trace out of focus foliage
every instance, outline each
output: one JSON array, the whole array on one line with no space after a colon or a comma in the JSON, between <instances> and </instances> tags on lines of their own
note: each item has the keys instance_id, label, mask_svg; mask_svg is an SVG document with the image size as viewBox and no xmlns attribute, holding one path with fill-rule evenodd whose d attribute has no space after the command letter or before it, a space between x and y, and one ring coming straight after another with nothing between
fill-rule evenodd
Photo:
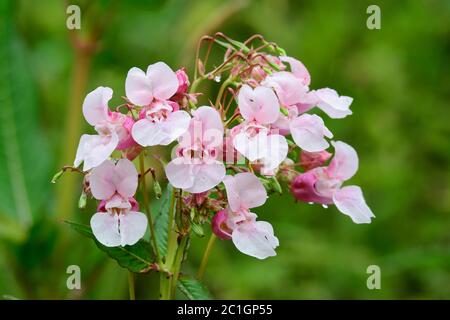
<instances>
[{"instance_id":1,"label":"out of focus foliage","mask_svg":"<svg viewBox=\"0 0 450 320\"><path fill-rule=\"evenodd\" d=\"M82 34L86 37L98 21L104 21L99 38L99 47L90 66L87 92L102 84L115 90L114 103L119 103L128 69L134 66L145 68L148 64L163 60L174 68L185 66L192 76L196 41L203 35L221 31L240 41L258 32L304 62L312 74L312 88L332 87L342 94L354 96L353 115L339 121L325 121L337 138L353 145L360 155L360 169L353 181L364 189L366 199L377 217L371 225L356 225L333 207L325 209L318 205L296 204L289 193L271 197L268 203L256 211L262 219L271 222L280 241L277 257L262 261L240 254L231 243L219 241L213 251L205 280L215 298L287 298L450 298L450 2L446 0L410 1L256 1L186 0L143 1L74 1L81 6ZM0 10L0 267L0 294L20 298L62 298L105 299L127 298L126 272L97 248L93 242L75 233L61 222L61 217L87 224L96 204L90 203L85 210L76 210L76 201L65 204L64 212L57 212L57 187L50 184L51 177L62 165L63 154L69 149L73 150L79 141L64 141L72 78L76 65L66 26L66 2L54 0L30 1L1 1ZM137 277L138 299L157 298L158 277L151 273ZM184 272L193 274L198 267L207 239L194 237L191 243L189 264L184 265ZM82 290L69 291L66 287L68 265L80 265L82 278ZM380 265L382 290L368 290L366 286L368 265ZM372 3L381 7L381 30L368 30L366 9ZM201 89L216 90L216 84ZM212 53L217 56L223 53L219 50Z\"/></svg>"}]
</instances>

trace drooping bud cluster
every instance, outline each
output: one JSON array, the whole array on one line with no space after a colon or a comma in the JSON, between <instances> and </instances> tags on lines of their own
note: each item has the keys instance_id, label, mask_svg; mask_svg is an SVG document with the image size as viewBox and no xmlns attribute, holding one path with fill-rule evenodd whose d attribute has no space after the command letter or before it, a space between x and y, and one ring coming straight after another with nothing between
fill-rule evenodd
<instances>
[{"instance_id":1,"label":"drooping bud cluster","mask_svg":"<svg viewBox=\"0 0 450 320\"><path fill-rule=\"evenodd\" d=\"M278 181L290 183L289 189L297 200L328 205L333 204L356 223L369 223L374 215L366 204L359 186L341 186L357 172L358 158L354 149L342 141L330 141L333 135L319 114L324 113L330 118L339 119L351 114L352 97L341 96L334 90L327 88L310 90L311 76L301 61L285 55L284 50L269 42L253 50L249 41L242 43L230 39L227 44L210 36L209 41L227 48L223 64L208 72L203 69L207 62L198 59L194 82L190 82L184 67L175 72L163 62L152 63L145 72L138 68L131 68L125 80L127 114L109 110L108 101L113 97L111 88L100 87L88 94L82 107L85 120L96 129L97 135L85 135L81 137L74 166L78 167L82 162L92 197L101 201L98 210L91 219L91 227L97 239L106 246L133 245L144 235L148 223L146 216L138 211L138 204L134 197L138 183L138 175L131 161L145 151L151 155L154 151L153 146L174 144L174 151L165 168L166 180L179 192L183 215L188 223L186 228L178 233L189 232L191 226L211 222L212 232L222 239L231 239L237 249L246 254L261 259L276 255L275 248L280 244L270 223L257 220L257 215L249 210L261 206L266 202L268 193L282 189ZM196 91L198 83L207 79L223 80L217 97L213 98L204 93L205 101L216 101L200 107L197 102L200 93ZM331 144L334 149L334 155L327 151Z\"/></svg>"}]
</instances>

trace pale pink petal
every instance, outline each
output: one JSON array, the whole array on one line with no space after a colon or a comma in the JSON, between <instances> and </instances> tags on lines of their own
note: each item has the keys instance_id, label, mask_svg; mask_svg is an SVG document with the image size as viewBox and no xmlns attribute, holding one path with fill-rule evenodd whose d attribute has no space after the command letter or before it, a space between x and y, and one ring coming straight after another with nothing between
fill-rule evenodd
<instances>
[{"instance_id":1,"label":"pale pink petal","mask_svg":"<svg viewBox=\"0 0 450 320\"><path fill-rule=\"evenodd\" d=\"M354 176L358 169L358 156L354 148L349 145L341 141L332 142L333 147L334 145L335 152L334 156L329 165L327 169L328 173L334 178L339 179L343 181L347 180Z\"/></svg>"},{"instance_id":2,"label":"pale pink petal","mask_svg":"<svg viewBox=\"0 0 450 320\"><path fill-rule=\"evenodd\" d=\"M259 179L252 173L246 172L248 173L240 173L233 176L226 176L223 181L227 194L228 202L232 211L238 212L241 209L248 209L260 206L264 204L267 198L267 192Z\"/></svg>"},{"instance_id":3,"label":"pale pink petal","mask_svg":"<svg viewBox=\"0 0 450 320\"><path fill-rule=\"evenodd\" d=\"M108 121L108 110L109 112L108 103L112 96L114 91L110 88L106 87L98 87L87 95L84 101L82 106L83 114L86 120L90 125L94 126L104 121Z\"/></svg>"},{"instance_id":4,"label":"pale pink petal","mask_svg":"<svg viewBox=\"0 0 450 320\"><path fill-rule=\"evenodd\" d=\"M120 224L119 226L120 238L120 242L121 246L129 245L133 245L139 241L145 234L147 227L147 218L145 214L140 212L129 211L119 215Z\"/></svg>"},{"instance_id":5,"label":"pale pink petal","mask_svg":"<svg viewBox=\"0 0 450 320\"><path fill-rule=\"evenodd\" d=\"M109 136L91 135L83 135L80 139L79 145L77 151L76 158L73 165L78 166L84 161L83 171L87 171L99 165L104 161L108 159L117 146L119 141L117 134L113 133Z\"/></svg>"},{"instance_id":6,"label":"pale pink petal","mask_svg":"<svg viewBox=\"0 0 450 320\"><path fill-rule=\"evenodd\" d=\"M196 144L201 144L205 147L209 148L216 148L221 147L223 142L224 126L220 115L216 109L208 106L201 106L192 112L192 118L190 122L188 130L180 137L179 144L181 148L189 148Z\"/></svg>"},{"instance_id":7,"label":"pale pink petal","mask_svg":"<svg viewBox=\"0 0 450 320\"><path fill-rule=\"evenodd\" d=\"M138 173L134 164L130 160L126 159L120 159L117 163L115 167L115 175L114 180L117 192L122 196L126 198L132 197L135 193L138 185Z\"/></svg>"},{"instance_id":8,"label":"pale pink petal","mask_svg":"<svg viewBox=\"0 0 450 320\"><path fill-rule=\"evenodd\" d=\"M176 188L186 189L193 186L194 182L193 167L189 159L181 158L175 158L167 164L165 168L165 172L170 184Z\"/></svg>"},{"instance_id":9,"label":"pale pink petal","mask_svg":"<svg viewBox=\"0 0 450 320\"><path fill-rule=\"evenodd\" d=\"M185 191L192 193L199 193L207 191L218 185L224 178L226 174L226 170L224 164L221 162L216 161L212 161L207 163L193 165L193 185L187 188L184 188Z\"/></svg>"},{"instance_id":10,"label":"pale pink petal","mask_svg":"<svg viewBox=\"0 0 450 320\"><path fill-rule=\"evenodd\" d=\"M125 85L125 90L127 98L135 105L145 106L149 104L153 101L153 89L152 84L145 73L140 69L135 67L130 69L127 75Z\"/></svg>"},{"instance_id":11,"label":"pale pink petal","mask_svg":"<svg viewBox=\"0 0 450 320\"><path fill-rule=\"evenodd\" d=\"M308 91L308 87L303 84L300 79L299 79L289 72L281 71L268 76L266 78L262 83L263 86L269 87L274 89L280 101L283 106L287 106L294 105L303 101Z\"/></svg>"},{"instance_id":12,"label":"pale pink petal","mask_svg":"<svg viewBox=\"0 0 450 320\"><path fill-rule=\"evenodd\" d=\"M285 137L281 135L276 134L272 134L268 136L267 145L266 155L262 158L263 166L263 171L269 172L275 169L286 159L288 152L289 148Z\"/></svg>"},{"instance_id":13,"label":"pale pink petal","mask_svg":"<svg viewBox=\"0 0 450 320\"><path fill-rule=\"evenodd\" d=\"M121 245L121 237L119 231L119 222L118 215L112 213L108 213L98 212L91 217L90 223L93 233L96 239L102 244L108 247L115 247Z\"/></svg>"},{"instance_id":14,"label":"pale pink petal","mask_svg":"<svg viewBox=\"0 0 450 320\"><path fill-rule=\"evenodd\" d=\"M324 150L329 147L329 143L326 141L325 137L329 138L333 137L332 133L326 128L322 119L318 115L303 114L290 122L290 128L292 136L296 144L301 148L309 152L318 152Z\"/></svg>"},{"instance_id":15,"label":"pale pink petal","mask_svg":"<svg viewBox=\"0 0 450 320\"><path fill-rule=\"evenodd\" d=\"M269 124L275 122L279 115L279 102L273 90L269 88L261 86L254 89L247 85L243 85L239 92L238 99L238 103L241 114L246 121L255 121L260 124Z\"/></svg>"},{"instance_id":16,"label":"pale pink petal","mask_svg":"<svg viewBox=\"0 0 450 320\"><path fill-rule=\"evenodd\" d=\"M269 138L266 132L261 132L256 135L250 138L245 132L241 132L234 137L233 142L235 149L245 157L251 161L255 161L263 158L267 155L268 143Z\"/></svg>"},{"instance_id":17,"label":"pale pink petal","mask_svg":"<svg viewBox=\"0 0 450 320\"><path fill-rule=\"evenodd\" d=\"M235 229L233 231L232 236L232 240L238 250L247 255L261 259L276 255L275 248L278 247L279 243L278 239L274 235L273 229L270 224L264 221L259 221L257 222L245 222L241 224Z\"/></svg>"},{"instance_id":18,"label":"pale pink petal","mask_svg":"<svg viewBox=\"0 0 450 320\"><path fill-rule=\"evenodd\" d=\"M279 57L281 61L286 62L290 65L291 71L294 75L295 76L300 79L303 83L304 84L308 86L310 85L311 79L310 75L307 69L302 62L294 58L286 56L281 56Z\"/></svg>"},{"instance_id":19,"label":"pale pink petal","mask_svg":"<svg viewBox=\"0 0 450 320\"><path fill-rule=\"evenodd\" d=\"M175 73L168 65L163 62L158 62L148 66L147 72L147 76L151 83L152 87L153 97L162 100L166 100L173 96L177 92L178 86L178 79Z\"/></svg>"},{"instance_id":20,"label":"pale pink petal","mask_svg":"<svg viewBox=\"0 0 450 320\"><path fill-rule=\"evenodd\" d=\"M371 218L375 217L371 210L367 205L365 201L360 187L356 186L347 186L334 193L333 198L334 202L336 206L340 211L346 215L350 216L353 222L358 224L365 223L371 223Z\"/></svg>"},{"instance_id":21,"label":"pale pink petal","mask_svg":"<svg viewBox=\"0 0 450 320\"><path fill-rule=\"evenodd\" d=\"M89 177L90 190L94 198L98 200L106 200L112 197L116 191L115 178L115 167L114 163L110 160L106 160L101 164L93 169L90 174Z\"/></svg>"},{"instance_id":22,"label":"pale pink petal","mask_svg":"<svg viewBox=\"0 0 450 320\"><path fill-rule=\"evenodd\" d=\"M347 116L352 114L352 111L350 110L350 106L353 100L351 97L343 96L339 96L335 90L328 88L324 88L315 91L315 95L317 96L318 100L318 107L323 110L326 114L332 118L343 118Z\"/></svg>"},{"instance_id":23,"label":"pale pink petal","mask_svg":"<svg viewBox=\"0 0 450 320\"><path fill-rule=\"evenodd\" d=\"M141 119L135 123L132 129L132 136L135 141L142 146L168 145L174 141L184 133L187 131L190 123L190 115L185 111L176 111L171 113L170 113L166 120L157 122L153 122L147 119Z\"/></svg>"}]
</instances>

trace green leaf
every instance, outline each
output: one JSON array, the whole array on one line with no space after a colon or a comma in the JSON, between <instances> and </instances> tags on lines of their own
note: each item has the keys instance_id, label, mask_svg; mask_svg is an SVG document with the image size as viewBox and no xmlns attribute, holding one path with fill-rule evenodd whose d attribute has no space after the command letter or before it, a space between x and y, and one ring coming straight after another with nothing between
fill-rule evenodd
<instances>
[{"instance_id":1,"label":"green leaf","mask_svg":"<svg viewBox=\"0 0 450 320\"><path fill-rule=\"evenodd\" d=\"M113 259L122 267L136 273L143 273L149 271L152 266L152 255L150 243L142 239L132 246L107 247L98 242L95 238L90 227L85 225L67 221L65 221L70 227L86 237L93 239L96 245Z\"/></svg>"},{"instance_id":2,"label":"green leaf","mask_svg":"<svg viewBox=\"0 0 450 320\"><path fill-rule=\"evenodd\" d=\"M171 198L173 194L173 187L169 184L168 184L163 196L161 200L157 201L156 205L159 205L158 215L155 220L155 235L156 241L160 255L163 257L167 254L168 227L168 222Z\"/></svg>"},{"instance_id":3,"label":"green leaf","mask_svg":"<svg viewBox=\"0 0 450 320\"><path fill-rule=\"evenodd\" d=\"M14 19L14 13L15 1L0 1L0 104L1 108L0 117L0 211L19 222L22 226L29 226L41 210L42 206L48 199L50 167L50 151L42 130L38 125L39 118L35 84L33 80L33 70L30 66L24 45L18 34Z\"/></svg>"},{"instance_id":4,"label":"green leaf","mask_svg":"<svg viewBox=\"0 0 450 320\"><path fill-rule=\"evenodd\" d=\"M177 286L180 291L190 300L210 300L213 298L212 297L209 291L206 287L205 285L194 279L188 278L182 278L177 282Z\"/></svg>"}]
</instances>

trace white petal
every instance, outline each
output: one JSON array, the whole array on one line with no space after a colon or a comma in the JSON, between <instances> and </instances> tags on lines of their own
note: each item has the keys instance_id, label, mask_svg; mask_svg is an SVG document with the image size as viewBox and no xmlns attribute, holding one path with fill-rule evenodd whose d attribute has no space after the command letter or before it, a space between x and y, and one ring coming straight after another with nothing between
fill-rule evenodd
<instances>
[{"instance_id":1,"label":"white petal","mask_svg":"<svg viewBox=\"0 0 450 320\"><path fill-rule=\"evenodd\" d=\"M281 135L276 134L272 134L268 136L267 147L267 152L262 160L264 167L264 171L270 171L275 169L286 159L288 152L289 148L285 137Z\"/></svg>"},{"instance_id":2,"label":"white petal","mask_svg":"<svg viewBox=\"0 0 450 320\"><path fill-rule=\"evenodd\" d=\"M89 177L89 181L91 192L94 198L101 200L106 200L113 196L116 190L116 185L114 180L115 172L115 167L114 163L110 160L106 160L101 164L93 169Z\"/></svg>"},{"instance_id":3,"label":"white petal","mask_svg":"<svg viewBox=\"0 0 450 320\"><path fill-rule=\"evenodd\" d=\"M245 132L241 132L234 137L233 142L235 149L245 157L251 161L259 160L263 158L267 155L268 141L268 137L267 133L263 132L258 133L256 136L250 138Z\"/></svg>"},{"instance_id":4,"label":"white petal","mask_svg":"<svg viewBox=\"0 0 450 320\"><path fill-rule=\"evenodd\" d=\"M153 93L154 97L161 100L166 100L173 96L177 92L178 86L178 79L175 73L168 65L163 62L157 62L157 63L150 65L147 70L147 78L151 81Z\"/></svg>"},{"instance_id":5,"label":"white petal","mask_svg":"<svg viewBox=\"0 0 450 320\"><path fill-rule=\"evenodd\" d=\"M291 133L294 140L297 145L304 150L310 152L317 152L322 151L328 148L330 144L326 141L325 137L332 138L332 134L325 126L322 119L316 115L304 114L291 121L290 126Z\"/></svg>"},{"instance_id":6,"label":"white petal","mask_svg":"<svg viewBox=\"0 0 450 320\"><path fill-rule=\"evenodd\" d=\"M347 186L335 192L333 196L333 200L336 206L340 211L346 215L350 216L353 222L358 224L367 223L371 223L371 218L375 217L371 210L367 205L364 199L361 188L357 186Z\"/></svg>"},{"instance_id":7,"label":"white petal","mask_svg":"<svg viewBox=\"0 0 450 320\"><path fill-rule=\"evenodd\" d=\"M111 88L105 87L98 87L87 95L84 101L82 106L83 114L86 120L90 125L94 126L100 122L108 120L108 101L112 98L113 92Z\"/></svg>"},{"instance_id":8,"label":"white petal","mask_svg":"<svg viewBox=\"0 0 450 320\"><path fill-rule=\"evenodd\" d=\"M119 231L119 222L118 215L114 214L100 212L93 215L90 221L90 224L94 235L99 242L104 245L108 247L113 247L121 245L121 237Z\"/></svg>"},{"instance_id":9,"label":"white petal","mask_svg":"<svg viewBox=\"0 0 450 320\"><path fill-rule=\"evenodd\" d=\"M232 236L232 240L238 250L245 254L261 259L276 255L275 248L279 246L279 241L274 235L272 226L268 223L264 221L259 221L257 222L244 222L235 229L233 231Z\"/></svg>"},{"instance_id":10,"label":"white petal","mask_svg":"<svg viewBox=\"0 0 450 320\"><path fill-rule=\"evenodd\" d=\"M189 159L181 158L176 158L167 164L165 169L166 175L170 183L176 188L186 189L193 186L194 182L193 166Z\"/></svg>"},{"instance_id":11,"label":"white petal","mask_svg":"<svg viewBox=\"0 0 450 320\"><path fill-rule=\"evenodd\" d=\"M351 97L343 96L339 96L335 90L327 88L323 88L315 91L315 93L319 101L317 105L321 109L326 113L332 118L343 118L347 116L352 114L352 111L350 110L350 106L353 100Z\"/></svg>"},{"instance_id":12,"label":"white petal","mask_svg":"<svg viewBox=\"0 0 450 320\"><path fill-rule=\"evenodd\" d=\"M264 204L267 198L267 192L259 179L251 172L237 174L234 176L228 176L223 180L226 190L228 201L231 209L235 212L243 208L249 209L251 208L258 207Z\"/></svg>"},{"instance_id":13,"label":"white petal","mask_svg":"<svg viewBox=\"0 0 450 320\"><path fill-rule=\"evenodd\" d=\"M83 171L87 171L99 165L104 161L108 159L111 154L115 149L118 145L119 139L116 133L112 133L110 136L90 135L83 135L80 139L79 145L77 150L76 157L74 162L74 166L79 166L84 161Z\"/></svg>"},{"instance_id":14,"label":"white petal","mask_svg":"<svg viewBox=\"0 0 450 320\"><path fill-rule=\"evenodd\" d=\"M221 162L215 161L211 161L207 163L193 165L193 185L183 190L193 193L199 193L207 191L218 185L221 181L222 182L226 174L226 170L224 164Z\"/></svg>"},{"instance_id":15,"label":"white petal","mask_svg":"<svg viewBox=\"0 0 450 320\"><path fill-rule=\"evenodd\" d=\"M132 128L132 135L134 140L139 144L143 146L168 145L174 141L183 134L185 133L189 126L190 120L189 114L185 111L177 111L169 114L165 121L156 122L152 122L146 119L141 119L134 124Z\"/></svg>"},{"instance_id":16,"label":"white petal","mask_svg":"<svg viewBox=\"0 0 450 320\"><path fill-rule=\"evenodd\" d=\"M359 163L358 156L354 148L347 144L341 141L331 142L335 149L335 153L333 158L330 163L328 169L329 174L334 178L342 180L342 181L350 179L357 172Z\"/></svg>"},{"instance_id":17,"label":"white petal","mask_svg":"<svg viewBox=\"0 0 450 320\"><path fill-rule=\"evenodd\" d=\"M119 227L121 240L121 246L129 245L133 245L141 239L145 234L147 226L148 221L146 215L140 212L130 211L119 215L120 225Z\"/></svg>"},{"instance_id":18,"label":"white petal","mask_svg":"<svg viewBox=\"0 0 450 320\"><path fill-rule=\"evenodd\" d=\"M127 75L125 85L125 90L127 98L134 104L138 105L143 106L147 105L151 103L153 99L153 90L151 82L146 75L141 69L135 67L130 69Z\"/></svg>"}]
</instances>

